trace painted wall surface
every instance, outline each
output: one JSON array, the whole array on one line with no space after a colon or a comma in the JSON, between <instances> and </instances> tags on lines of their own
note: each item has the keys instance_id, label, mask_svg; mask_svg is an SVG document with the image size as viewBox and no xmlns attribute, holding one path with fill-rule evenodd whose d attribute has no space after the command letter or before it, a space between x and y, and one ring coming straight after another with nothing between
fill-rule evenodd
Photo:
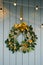
<instances>
[{"instance_id":1,"label":"painted wall surface","mask_svg":"<svg viewBox=\"0 0 43 65\"><path fill-rule=\"evenodd\" d=\"M18 1L16 2L20 4L18 6L14 6L13 3L4 2L2 5L3 9L4 10L0 11L0 65L43 65L43 28L40 27L40 26L43 22L43 0L23 0L23 3L24 4L23 9L23 16L24 20L23 21L27 22L28 26L29 25L31 24L33 27L35 32L38 37L38 38L37 42L36 40L37 44L35 49L36 50L29 53L23 54L25 53L20 52L16 52L13 54L12 55L11 50L10 52L6 46L5 41L7 39L9 32L9 31L14 24L15 23L20 23L20 19L19 21L20 15L20 5L22 1L22 0L17 0ZM39 5L37 6L41 7L37 12L34 7L36 5ZM12 2L16 1L16 0L5 0L11 2ZM33 7L30 7L31 4ZM21 36L20 38L22 39ZM20 39L19 40L20 42Z\"/></svg>"}]
</instances>

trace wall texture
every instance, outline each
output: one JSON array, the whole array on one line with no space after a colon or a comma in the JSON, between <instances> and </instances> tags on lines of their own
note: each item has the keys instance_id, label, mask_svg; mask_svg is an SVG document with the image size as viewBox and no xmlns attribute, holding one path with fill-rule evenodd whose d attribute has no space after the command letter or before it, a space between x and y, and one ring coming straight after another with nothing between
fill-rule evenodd
<instances>
[{"instance_id":1,"label":"wall texture","mask_svg":"<svg viewBox=\"0 0 43 65\"><path fill-rule=\"evenodd\" d=\"M40 27L40 26L43 22L43 5L43 0L23 0L23 4L26 5L27 5L29 6L23 6L23 15L24 21L26 21L29 26L31 24L33 27L35 32L38 37L37 44L35 49L36 50L29 53L24 54L20 52L16 52L13 54L10 52L6 46L5 41L7 39L9 32L9 31L14 24L14 23L18 23L21 21L19 20L20 14L20 6L19 6L21 4L22 0L17 0L17 4L18 3L20 4L17 6L16 7L12 4L14 3L9 3L5 2L2 4L1 4L3 8L2 12L1 10L0 13L0 65L43 65L43 28ZM30 5L35 6L37 3L39 7L41 7L42 7L42 8L40 8L39 9L37 12L34 7L30 7L29 5ZM5 1L14 2L14 0L13 0L7 0ZM20 39L19 40L20 42Z\"/></svg>"}]
</instances>

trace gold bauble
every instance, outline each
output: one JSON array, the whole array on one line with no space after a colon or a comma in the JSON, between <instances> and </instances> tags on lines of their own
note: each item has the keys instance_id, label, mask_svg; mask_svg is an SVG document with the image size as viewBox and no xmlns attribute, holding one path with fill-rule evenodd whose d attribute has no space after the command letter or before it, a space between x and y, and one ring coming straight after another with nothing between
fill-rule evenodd
<instances>
[{"instance_id":1,"label":"gold bauble","mask_svg":"<svg viewBox=\"0 0 43 65\"><path fill-rule=\"evenodd\" d=\"M29 40L29 43L32 43L32 40Z\"/></svg>"}]
</instances>

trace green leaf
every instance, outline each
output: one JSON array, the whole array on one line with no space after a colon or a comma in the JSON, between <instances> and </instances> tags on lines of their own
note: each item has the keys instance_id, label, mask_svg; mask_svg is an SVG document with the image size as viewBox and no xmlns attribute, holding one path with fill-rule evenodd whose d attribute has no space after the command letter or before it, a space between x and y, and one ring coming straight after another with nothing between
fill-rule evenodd
<instances>
[{"instance_id":1,"label":"green leaf","mask_svg":"<svg viewBox=\"0 0 43 65\"><path fill-rule=\"evenodd\" d=\"M34 44L30 45L35 48L35 45Z\"/></svg>"},{"instance_id":2,"label":"green leaf","mask_svg":"<svg viewBox=\"0 0 43 65\"><path fill-rule=\"evenodd\" d=\"M12 37L11 33L10 35L9 33L9 37Z\"/></svg>"},{"instance_id":3,"label":"green leaf","mask_svg":"<svg viewBox=\"0 0 43 65\"><path fill-rule=\"evenodd\" d=\"M25 38L30 39L28 37Z\"/></svg>"},{"instance_id":4,"label":"green leaf","mask_svg":"<svg viewBox=\"0 0 43 65\"><path fill-rule=\"evenodd\" d=\"M17 35L16 31L15 33L14 31L14 35Z\"/></svg>"},{"instance_id":5,"label":"green leaf","mask_svg":"<svg viewBox=\"0 0 43 65\"><path fill-rule=\"evenodd\" d=\"M29 30L33 30L33 29L31 24L29 28L31 29Z\"/></svg>"},{"instance_id":6,"label":"green leaf","mask_svg":"<svg viewBox=\"0 0 43 65\"><path fill-rule=\"evenodd\" d=\"M11 50L10 47L9 50Z\"/></svg>"},{"instance_id":7,"label":"green leaf","mask_svg":"<svg viewBox=\"0 0 43 65\"><path fill-rule=\"evenodd\" d=\"M34 45L37 45L35 42Z\"/></svg>"},{"instance_id":8,"label":"green leaf","mask_svg":"<svg viewBox=\"0 0 43 65\"><path fill-rule=\"evenodd\" d=\"M26 41L22 41L21 43L26 43Z\"/></svg>"},{"instance_id":9,"label":"green leaf","mask_svg":"<svg viewBox=\"0 0 43 65\"><path fill-rule=\"evenodd\" d=\"M27 41L27 39L23 39L26 41Z\"/></svg>"},{"instance_id":10,"label":"green leaf","mask_svg":"<svg viewBox=\"0 0 43 65\"><path fill-rule=\"evenodd\" d=\"M13 44L14 42L14 38L11 38L10 40Z\"/></svg>"},{"instance_id":11,"label":"green leaf","mask_svg":"<svg viewBox=\"0 0 43 65\"><path fill-rule=\"evenodd\" d=\"M31 47L29 47L29 52L32 51Z\"/></svg>"},{"instance_id":12,"label":"green leaf","mask_svg":"<svg viewBox=\"0 0 43 65\"><path fill-rule=\"evenodd\" d=\"M30 48L33 50L35 50L35 48L33 47Z\"/></svg>"},{"instance_id":13,"label":"green leaf","mask_svg":"<svg viewBox=\"0 0 43 65\"><path fill-rule=\"evenodd\" d=\"M9 42L8 38L6 41L5 39L5 43L9 43Z\"/></svg>"},{"instance_id":14,"label":"green leaf","mask_svg":"<svg viewBox=\"0 0 43 65\"><path fill-rule=\"evenodd\" d=\"M14 49L11 50L13 54L15 51Z\"/></svg>"},{"instance_id":15,"label":"green leaf","mask_svg":"<svg viewBox=\"0 0 43 65\"><path fill-rule=\"evenodd\" d=\"M25 30L24 33L27 34L27 30Z\"/></svg>"},{"instance_id":16,"label":"green leaf","mask_svg":"<svg viewBox=\"0 0 43 65\"><path fill-rule=\"evenodd\" d=\"M23 53L26 53L26 51L23 51Z\"/></svg>"}]
</instances>

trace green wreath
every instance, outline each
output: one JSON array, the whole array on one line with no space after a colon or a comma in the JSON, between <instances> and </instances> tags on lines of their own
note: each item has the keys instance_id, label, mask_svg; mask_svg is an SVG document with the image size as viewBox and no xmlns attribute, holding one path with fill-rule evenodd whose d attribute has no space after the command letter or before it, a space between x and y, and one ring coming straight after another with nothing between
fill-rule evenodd
<instances>
[{"instance_id":1,"label":"green wreath","mask_svg":"<svg viewBox=\"0 0 43 65\"><path fill-rule=\"evenodd\" d=\"M25 22L23 22L19 24L14 24L14 25L10 31L8 38L8 39L5 40L6 45L9 49L10 50L14 53L16 51L22 51L24 53L28 52L35 49L36 42L37 36L36 36L34 31L33 30L32 25L28 26ZM24 40L22 40L21 45L18 41L17 38L22 32L23 37L24 35Z\"/></svg>"}]
</instances>

